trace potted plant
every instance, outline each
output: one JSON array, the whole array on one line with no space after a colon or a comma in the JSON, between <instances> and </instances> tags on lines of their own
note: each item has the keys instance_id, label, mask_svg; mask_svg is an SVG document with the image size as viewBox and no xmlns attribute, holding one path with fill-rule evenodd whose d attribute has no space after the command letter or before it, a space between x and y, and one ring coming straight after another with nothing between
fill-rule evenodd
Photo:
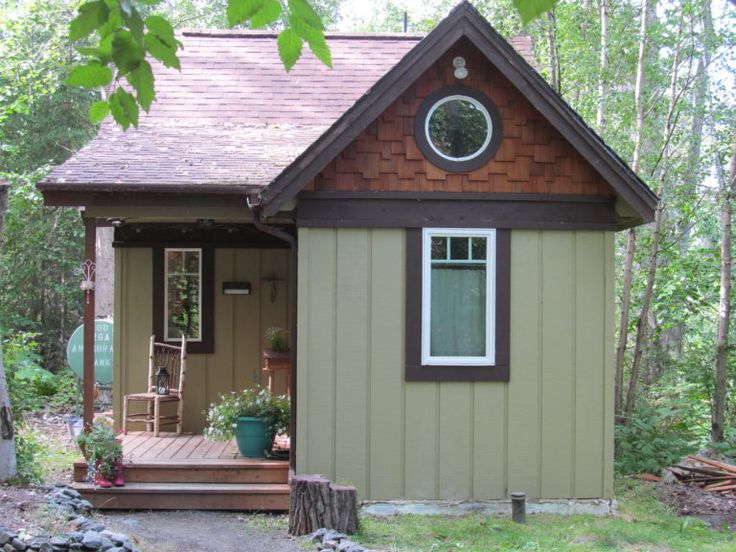
<instances>
[{"instance_id":1,"label":"potted plant","mask_svg":"<svg viewBox=\"0 0 736 552\"><path fill-rule=\"evenodd\" d=\"M206 436L212 439L228 441L235 437L241 455L245 457L264 457L272 447L275 436L288 430L290 405L288 397L273 395L266 389L246 389L241 391L221 395L219 401L211 405L207 415Z\"/></svg>"},{"instance_id":2,"label":"potted plant","mask_svg":"<svg viewBox=\"0 0 736 552\"><path fill-rule=\"evenodd\" d=\"M264 368L267 370L275 371L279 370L290 369L291 363L291 355L287 331L281 328L275 327L266 329L265 336L269 347L263 350Z\"/></svg>"},{"instance_id":3,"label":"potted plant","mask_svg":"<svg viewBox=\"0 0 736 552\"><path fill-rule=\"evenodd\" d=\"M82 432L77 438L77 443L87 462L87 479L97 486L103 487L120 486L124 486L123 467L123 453L122 444L117 438L111 426L103 423L94 423L89 432Z\"/></svg>"}]
</instances>

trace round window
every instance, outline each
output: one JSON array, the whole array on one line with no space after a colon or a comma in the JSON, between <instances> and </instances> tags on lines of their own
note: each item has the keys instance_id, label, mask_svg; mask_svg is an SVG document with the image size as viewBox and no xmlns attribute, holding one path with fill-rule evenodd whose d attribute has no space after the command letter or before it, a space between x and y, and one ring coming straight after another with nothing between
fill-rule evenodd
<instances>
[{"instance_id":1,"label":"round window","mask_svg":"<svg viewBox=\"0 0 736 552\"><path fill-rule=\"evenodd\" d=\"M444 169L455 172L472 170L485 164L497 149L500 142L501 130L500 118L496 109L487 97L475 90L462 87L453 87L439 90L428 97L421 106L417 114L415 128L417 143L429 160Z\"/></svg>"}]
</instances>

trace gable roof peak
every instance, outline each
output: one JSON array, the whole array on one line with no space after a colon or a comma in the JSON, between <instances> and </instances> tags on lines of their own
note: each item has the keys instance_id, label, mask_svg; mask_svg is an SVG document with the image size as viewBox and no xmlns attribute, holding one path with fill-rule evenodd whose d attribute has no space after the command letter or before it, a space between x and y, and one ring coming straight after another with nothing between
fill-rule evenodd
<instances>
[{"instance_id":1,"label":"gable roof peak","mask_svg":"<svg viewBox=\"0 0 736 552\"><path fill-rule=\"evenodd\" d=\"M632 223L652 222L658 198L632 170L585 122L512 46L491 25L468 0L463 0L422 40L395 65L365 94L258 195L260 207L265 216L273 216L286 201L295 196L307 182L315 176L377 118L438 59L462 38L466 38L497 68L612 187L620 198L633 209L639 219Z\"/></svg>"}]
</instances>

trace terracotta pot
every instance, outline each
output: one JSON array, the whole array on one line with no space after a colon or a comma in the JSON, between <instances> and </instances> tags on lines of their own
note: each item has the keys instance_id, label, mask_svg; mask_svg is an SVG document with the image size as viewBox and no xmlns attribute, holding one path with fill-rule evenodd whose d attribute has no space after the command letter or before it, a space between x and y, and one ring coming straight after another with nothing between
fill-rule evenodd
<instances>
[{"instance_id":1,"label":"terracotta pot","mask_svg":"<svg viewBox=\"0 0 736 552\"><path fill-rule=\"evenodd\" d=\"M278 352L271 349L264 349L263 353L264 363L264 369L274 371L291 369L291 351L283 352Z\"/></svg>"}]
</instances>

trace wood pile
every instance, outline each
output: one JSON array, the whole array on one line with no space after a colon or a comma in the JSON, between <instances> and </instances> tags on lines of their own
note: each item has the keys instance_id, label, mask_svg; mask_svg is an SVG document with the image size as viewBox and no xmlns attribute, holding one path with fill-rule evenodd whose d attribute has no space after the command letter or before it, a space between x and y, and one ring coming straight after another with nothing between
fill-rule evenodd
<instances>
[{"instance_id":1,"label":"wood pile","mask_svg":"<svg viewBox=\"0 0 736 552\"><path fill-rule=\"evenodd\" d=\"M683 462L668 469L679 481L694 484L709 492L736 494L736 466L696 455L688 455L688 463Z\"/></svg>"}]
</instances>

